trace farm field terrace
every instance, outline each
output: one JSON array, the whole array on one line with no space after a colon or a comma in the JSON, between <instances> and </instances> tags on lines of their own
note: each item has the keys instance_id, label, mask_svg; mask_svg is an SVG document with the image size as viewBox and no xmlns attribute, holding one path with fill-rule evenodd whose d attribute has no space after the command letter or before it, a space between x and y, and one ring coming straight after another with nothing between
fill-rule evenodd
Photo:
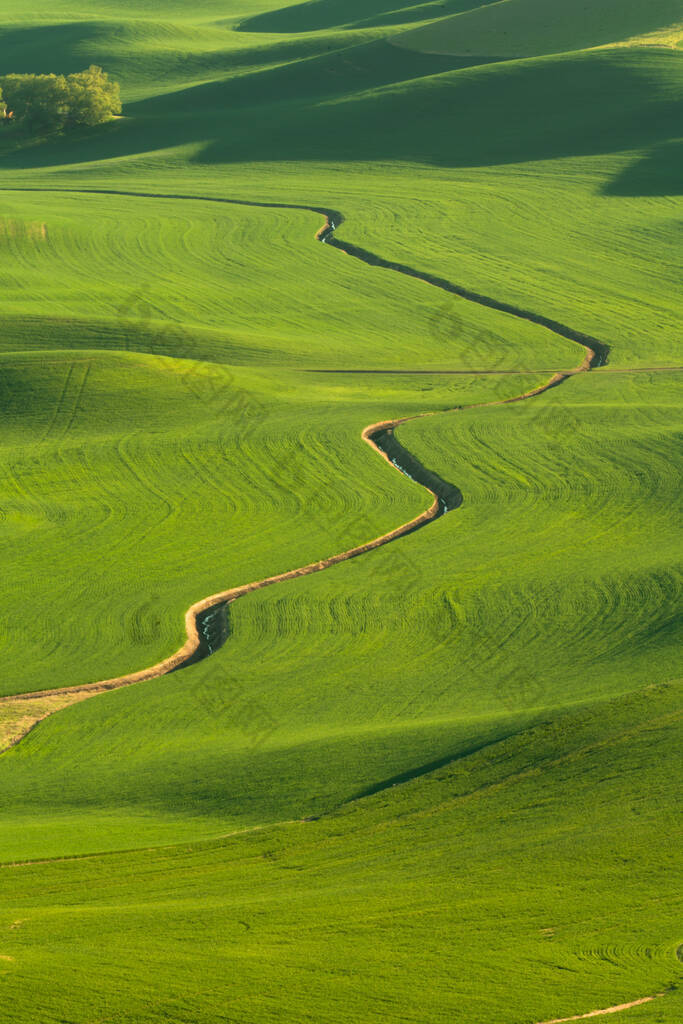
<instances>
[{"instance_id":1,"label":"farm field terrace","mask_svg":"<svg viewBox=\"0 0 683 1024\"><path fill-rule=\"evenodd\" d=\"M273 0L0 2L0 66L5 72L73 72L95 61L122 83L123 118L95 129L35 141L1 132L0 507L2 526L0 725L0 754L0 993L12 1023L390 1021L532 1024L638 1001L608 1018L619 1024L671 1024L681 1016L674 836L681 697L676 652L680 546L671 525L681 418L678 271L680 62L675 5L600 1L583 21L563 1L502 3L326 0L279 9ZM333 556L393 530L426 510L432 497L361 441L365 426L404 417L395 439L461 496L455 508L401 539L320 572L252 593L229 606L226 642L206 660L159 678L76 701L68 689L147 668L183 646L185 609L205 596ZM578 373L587 352L561 326L596 340L594 369ZM516 403L498 404L544 387L558 370L570 373L559 385ZM524 318L528 312L560 323L560 333ZM327 210L336 230L319 244Z\"/></svg>"}]
</instances>

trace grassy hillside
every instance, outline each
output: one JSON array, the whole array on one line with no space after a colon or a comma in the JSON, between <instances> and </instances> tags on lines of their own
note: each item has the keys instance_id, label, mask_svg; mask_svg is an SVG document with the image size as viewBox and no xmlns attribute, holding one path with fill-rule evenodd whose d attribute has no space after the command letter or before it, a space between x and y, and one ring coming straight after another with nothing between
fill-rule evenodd
<instances>
[{"instance_id":1,"label":"grassy hillside","mask_svg":"<svg viewBox=\"0 0 683 1024\"><path fill-rule=\"evenodd\" d=\"M368 27L389 26L440 17L446 12L467 10L493 2L493 0L453 0L418 2L414 0L314 0L270 11L243 21L239 26L243 31L280 33L311 32L334 28L359 29Z\"/></svg>"},{"instance_id":2,"label":"grassy hillside","mask_svg":"<svg viewBox=\"0 0 683 1024\"><path fill-rule=\"evenodd\" d=\"M665 997L609 1019L624 1024L671 1024L680 1014L680 992L676 990L675 907L660 893L671 884L675 805L672 785L677 734L671 718L681 700L674 690L649 688L629 700L586 709L473 754L429 776L349 805L343 812L316 822L287 824L209 843L3 868L3 986L17 1024L34 1020L37 1005L44 1021L106 1019L124 1022L246 1020L384 1021L388 1019L528 1024L662 992Z\"/></svg>"},{"instance_id":3,"label":"grassy hillside","mask_svg":"<svg viewBox=\"0 0 683 1024\"><path fill-rule=\"evenodd\" d=\"M596 0L578 5L570 0L501 0L491 5L467 4L464 12L405 33L397 41L401 46L429 52L496 57L530 57L610 44L660 31L682 23L680 4L673 0L649 0L648 4L637 0Z\"/></svg>"},{"instance_id":4,"label":"grassy hillside","mask_svg":"<svg viewBox=\"0 0 683 1024\"><path fill-rule=\"evenodd\" d=\"M246 597L231 608L231 641L208 661L169 677L95 699L50 719L3 759L3 857L54 855L120 846L126 834L143 843L322 812L405 773L421 772L514 731L547 712L676 678L676 539L666 527L676 490L677 391L668 375L608 375L571 380L563 398L424 419L401 427L400 438L422 461L459 485L466 497L460 509L398 544L319 575ZM314 480L328 451L317 441L289 467L267 475L273 495L216 517L216 540L205 526L194 541L183 539L183 581L196 576L193 597L352 546L413 515L426 502L386 466L369 494L358 485L375 467L350 432L328 454L336 464L343 449L359 463L355 493ZM101 675L154 663L175 638L165 620L175 591L179 627L184 589L163 564L179 531L173 518L150 533L159 548L155 567L143 530L138 531L135 562L120 583L104 550L97 560L102 597L99 605L85 603L98 584L76 576L57 605L73 608L74 624L61 631L81 648L81 671L69 684ZM291 441L277 418L268 419L270 463L282 464ZM26 823L41 809L52 812L62 828L31 835ZM104 660L101 640L94 644L79 619L96 622L95 635L120 648L119 659ZM248 726L249 710L263 711L274 730L265 737ZM477 399L481 385L453 388L451 400ZM227 554L217 562L226 521L236 533ZM69 648L63 640L47 664L68 664ZM299 476L297 495L303 506L309 483L312 507L302 507L286 497ZM240 461L228 476L248 464L243 443Z\"/></svg>"},{"instance_id":5,"label":"grassy hillside","mask_svg":"<svg viewBox=\"0 0 683 1024\"><path fill-rule=\"evenodd\" d=\"M0 128L0 241L4 270L0 334L1 698L55 688L34 715L61 707L65 688L145 668L181 646L186 607L212 593L327 557L389 531L428 508L432 498L361 442L362 428L385 419L431 413L398 426L398 441L462 495L461 506L401 540L327 570L253 593L230 606L226 645L191 668L59 709L0 757L0 983L12 1023L322 1021L535 1024L653 996L653 1000L609 1017L618 1024L671 1024L680 1017L673 838L680 669L676 657L680 546L672 526L680 420L678 233L680 53L666 48L591 47L666 28L677 15L667 3L555 4L327 0L279 8L274 0L0 2L0 62L5 71L70 72L95 61L121 81L125 117L93 130L36 140ZM493 406L582 363L583 347L523 317L528 311L598 339L607 364L520 403ZM14 734L33 704L0 701L0 738ZM334 212L337 246L314 240L327 209ZM446 54L420 53L413 40L437 31ZM517 310L521 317L455 295L451 286ZM451 43L451 26L468 26L470 54ZM361 247L369 263L344 254L344 245ZM406 271L373 265L374 254Z\"/></svg>"}]
</instances>

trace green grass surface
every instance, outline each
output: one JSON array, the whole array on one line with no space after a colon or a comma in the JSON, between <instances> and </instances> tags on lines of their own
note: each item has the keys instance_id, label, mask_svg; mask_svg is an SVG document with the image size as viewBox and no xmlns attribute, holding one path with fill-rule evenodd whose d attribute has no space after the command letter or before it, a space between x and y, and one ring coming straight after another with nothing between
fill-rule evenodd
<instances>
[{"instance_id":1,"label":"green grass surface","mask_svg":"<svg viewBox=\"0 0 683 1024\"><path fill-rule=\"evenodd\" d=\"M363 29L368 27L389 26L442 17L446 12L468 10L492 2L492 0L434 0L423 2L412 0L316 0L285 7L250 18L241 23L241 30L284 33L311 32L334 28Z\"/></svg>"},{"instance_id":2,"label":"green grass surface","mask_svg":"<svg viewBox=\"0 0 683 1024\"><path fill-rule=\"evenodd\" d=\"M161 679L97 697L54 714L0 759L0 985L11 1023L389 1021L531 1024L665 992L664 998L609 1018L619 1024L671 1024L680 1017L674 866L678 549L672 523L680 416L679 350L677 125L681 54L653 48L568 52L663 27L667 4L592 5L590 19L554 5L556 35L529 31L521 0L496 5L326 1L277 10L274 1L0 3L0 60L6 71L72 71L95 60L121 80L125 118L94 131L36 141L0 134L0 248L3 260L0 348L1 695L93 681L149 666L182 645L184 609L206 595L331 555L390 530L427 508L430 497L361 443L361 428L385 418L435 412L398 428L401 443L464 494L462 507L398 542L324 572L253 594L231 606L229 642L209 660ZM548 331L383 269L374 269L314 240L322 215L276 204L342 210L338 239L593 335L610 348L608 365L520 404L444 412L516 395L581 362L583 350ZM437 57L391 45L405 28L455 12L454 23L499 27L514 14L530 60L480 62L516 49Z\"/></svg>"},{"instance_id":3,"label":"green grass surface","mask_svg":"<svg viewBox=\"0 0 683 1024\"><path fill-rule=\"evenodd\" d=\"M462 508L400 543L309 579L297 580L241 600L231 609L232 638L213 658L181 673L91 701L51 718L5 758L2 800L6 813L0 856L70 854L119 844L134 817L140 843L323 812L397 776L421 771L520 729L526 722L560 708L635 690L676 677L676 540L665 527L675 499L676 392L667 376L593 376L571 380L563 404L548 397L529 403L420 420L400 428L400 437L427 465L456 480L466 496ZM326 500L323 486L310 510L291 517L287 563L275 559L273 539L247 509L275 572L370 538L415 513L423 502L416 487L412 506L383 493L357 491L339 511L340 490ZM95 632L137 652L133 669L150 663L170 648L162 622L172 577L163 586L163 564L138 576L148 549L143 535L137 545L133 594L112 576L111 590L121 594L121 622L104 617ZM266 574L252 542L245 568L204 580L189 598ZM41 808L63 816L70 834L41 830L29 842L25 825ZM264 737L247 722L250 714L265 715L274 730ZM82 640L82 664L92 641L76 623L65 632ZM217 542L202 528L201 540L214 566ZM202 547L182 560L198 575ZM296 554L298 518L308 546ZM301 456L315 478L315 451ZM73 596L60 599L93 620ZM385 467L386 483L402 482ZM99 560L103 581L108 574L104 554ZM271 523L281 510L266 507ZM293 487L284 475L277 490Z\"/></svg>"},{"instance_id":4,"label":"green grass surface","mask_svg":"<svg viewBox=\"0 0 683 1024\"><path fill-rule=\"evenodd\" d=\"M671 717L680 703L675 691L654 688L628 700L587 709L488 748L430 776L354 804L325 820L273 828L222 841L104 857L2 868L6 903L2 913L3 987L17 1022L34 1020L37 1006L43 1021L110 1019L119 1021L312 1020L415 1020L523 1024L666 991L664 998L611 1020L669 1023L677 1019L681 998L674 990L676 913L661 891L672 882L675 746Z\"/></svg>"},{"instance_id":5,"label":"green grass surface","mask_svg":"<svg viewBox=\"0 0 683 1024\"><path fill-rule=\"evenodd\" d=\"M681 7L675 0L602 0L578 5L570 0L502 0L492 5L466 4L464 11L444 20L439 20L402 35L398 41L401 46L429 52L496 57L530 57L610 44L681 24Z\"/></svg>"}]
</instances>

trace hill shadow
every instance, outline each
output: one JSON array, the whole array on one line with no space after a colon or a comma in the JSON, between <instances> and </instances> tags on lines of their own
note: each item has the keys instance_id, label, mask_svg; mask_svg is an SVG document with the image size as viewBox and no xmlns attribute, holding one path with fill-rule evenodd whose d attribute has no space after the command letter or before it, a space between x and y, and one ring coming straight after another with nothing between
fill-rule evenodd
<instances>
[{"instance_id":1,"label":"hill shadow","mask_svg":"<svg viewBox=\"0 0 683 1024\"><path fill-rule=\"evenodd\" d=\"M125 106L128 118L92 131L0 154L0 167L23 168L111 159L182 145L197 144L194 162L209 164L333 161L398 161L453 167L497 165L658 147L669 141L682 107L673 87L679 66L678 55L660 51L598 51L473 67L469 61L402 51L383 41L340 50L270 69L186 89Z\"/></svg>"},{"instance_id":2,"label":"hill shadow","mask_svg":"<svg viewBox=\"0 0 683 1024\"><path fill-rule=\"evenodd\" d=\"M249 112L247 122L228 138L216 137L197 158L201 163L284 160L395 160L451 167L495 165L619 151L667 142L681 112L681 103L672 93L669 72L679 71L678 55L602 52L473 67L462 64L446 71L436 63L440 58L427 57L427 64L419 63L417 54L397 63L393 46L380 42L360 53L360 48L291 69L293 75L314 72L314 82L298 81L298 103ZM349 66L345 81L334 91L322 82L336 71L344 78L343 61ZM262 115L265 130L258 131L258 116ZM368 72L369 57L373 57L373 73ZM365 73L354 71L365 61Z\"/></svg>"},{"instance_id":3,"label":"hill shadow","mask_svg":"<svg viewBox=\"0 0 683 1024\"><path fill-rule=\"evenodd\" d=\"M34 27L0 28L0 65L3 74L42 73L69 74L80 71L90 63L111 63L108 47L111 35L111 25L96 21L81 21L61 24L43 25Z\"/></svg>"},{"instance_id":4,"label":"hill shadow","mask_svg":"<svg viewBox=\"0 0 683 1024\"><path fill-rule=\"evenodd\" d=\"M678 139L656 146L645 156L638 158L605 187L603 194L611 196L677 196L683 194L683 140Z\"/></svg>"},{"instance_id":5,"label":"hill shadow","mask_svg":"<svg viewBox=\"0 0 683 1024\"><path fill-rule=\"evenodd\" d=\"M298 101L292 111L291 131L295 129L295 119L325 101L354 97L358 93L395 85L409 84L419 79L446 72L470 67L476 62L469 58L408 53L382 41L348 46L242 76L176 91L172 95L171 102L175 113L206 111L221 109L228 114L246 110L253 116L255 107L280 105L292 101ZM137 103L126 110L148 114L166 114L169 103L168 95Z\"/></svg>"},{"instance_id":6,"label":"hill shadow","mask_svg":"<svg viewBox=\"0 0 683 1024\"><path fill-rule=\"evenodd\" d=\"M155 48L154 60L148 68L141 69L134 56L140 33L140 29L105 21L92 21L72 23L0 29L0 68L3 74L21 73L68 74L79 71L93 62L103 66L115 78L120 80L125 95L130 65L135 66L136 77L153 82L155 71L163 60L164 75L171 78L178 76L179 84L192 78L205 79L243 69L248 70L261 65L270 66L298 60L328 52L331 44L324 38L289 38L270 44L258 40L259 45L235 47L228 45L228 31L226 31L226 47L197 52L177 50L169 39L164 49ZM123 41L128 45L130 55L126 61L121 55ZM119 44L118 52L112 53L112 41Z\"/></svg>"},{"instance_id":7,"label":"hill shadow","mask_svg":"<svg viewBox=\"0 0 683 1024\"><path fill-rule=\"evenodd\" d=\"M309 1L292 5L246 19L238 26L238 31L276 33L314 32L328 29L376 27L397 24L406 24L433 19L488 5L495 0L417 0L318 0L313 3Z\"/></svg>"}]
</instances>

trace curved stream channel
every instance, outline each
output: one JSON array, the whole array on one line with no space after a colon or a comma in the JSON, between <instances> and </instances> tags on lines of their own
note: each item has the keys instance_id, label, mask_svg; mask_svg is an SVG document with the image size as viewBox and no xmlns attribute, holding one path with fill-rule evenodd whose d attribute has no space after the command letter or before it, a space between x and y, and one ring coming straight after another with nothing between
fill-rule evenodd
<instances>
[{"instance_id":1,"label":"curved stream channel","mask_svg":"<svg viewBox=\"0 0 683 1024\"><path fill-rule=\"evenodd\" d=\"M230 634L229 605L246 594L271 585L325 570L339 563L364 554L416 531L460 506L464 500L460 490L422 465L395 437L396 427L409 420L440 414L436 412L428 412L370 425L362 433L362 439L387 462L427 490L433 498L431 506L414 519L381 536L356 547L302 567L209 596L191 606L185 616L187 640L181 649L158 664L124 676L76 686L56 688L0 698L0 703L21 702L58 695L77 699L169 674L209 657L225 643ZM447 280L383 258L357 246L339 241L334 233L344 219L339 212L317 207L197 196L96 189L62 189L14 188L1 191L42 192L125 196L207 202L263 208L302 210L323 215L326 221L315 236L319 242L330 245L371 267L385 269L405 275L464 299L536 324L584 348L584 357L580 365L572 369L554 372L547 382L529 391L505 399L457 408L497 406L529 399L559 385L570 376L605 364L609 350L608 346L559 322L472 291ZM13 746L36 724L53 710L38 717L8 745Z\"/></svg>"},{"instance_id":2,"label":"curved stream channel","mask_svg":"<svg viewBox=\"0 0 683 1024\"><path fill-rule=\"evenodd\" d=\"M462 492L456 486L445 481L436 474L424 467L397 439L392 425L386 424L367 432L364 437L376 450L400 472L429 491L436 498L426 518L421 517L406 526L405 530L389 538L384 543L412 533L460 506L463 500ZM198 640L197 649L183 662L169 671L176 671L205 659L222 647L230 636L229 604L236 598L232 597L196 613L196 625ZM371 549L365 546L342 553L344 558L349 559L365 553ZM262 583L279 581L277 577ZM328 568L327 564L320 563L320 568ZM339 556L332 564L343 559Z\"/></svg>"}]
</instances>

